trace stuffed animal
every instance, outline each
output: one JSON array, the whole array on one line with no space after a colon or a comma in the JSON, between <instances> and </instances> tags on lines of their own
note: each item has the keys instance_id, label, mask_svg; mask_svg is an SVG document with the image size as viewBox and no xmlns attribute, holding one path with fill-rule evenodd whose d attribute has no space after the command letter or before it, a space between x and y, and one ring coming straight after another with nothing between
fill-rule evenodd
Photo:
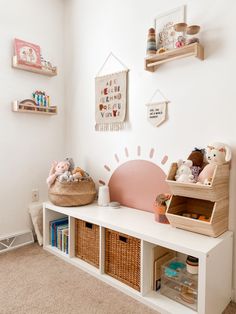
<instances>
[{"instance_id":1,"label":"stuffed animal","mask_svg":"<svg viewBox=\"0 0 236 314\"><path fill-rule=\"evenodd\" d=\"M193 162L193 166L191 168L192 174L194 177L194 182L196 183L198 179L198 176L202 169L203 169L204 153L205 152L204 149L201 149L195 148L191 153L187 159L192 161Z\"/></svg>"},{"instance_id":2,"label":"stuffed animal","mask_svg":"<svg viewBox=\"0 0 236 314\"><path fill-rule=\"evenodd\" d=\"M192 183L194 182L194 178L192 174L191 168L193 164L191 160L185 160L187 161L179 160L177 164L178 164L178 168L175 176L175 180L178 182L185 183Z\"/></svg>"},{"instance_id":3,"label":"stuffed animal","mask_svg":"<svg viewBox=\"0 0 236 314\"><path fill-rule=\"evenodd\" d=\"M217 142L214 143L209 145L208 144L206 151L206 159L208 163L204 168L199 175L198 179L198 183L201 184L207 185L211 185L211 184L215 169L217 165L221 165L230 161L231 159L231 149L225 144Z\"/></svg>"},{"instance_id":4,"label":"stuffed animal","mask_svg":"<svg viewBox=\"0 0 236 314\"><path fill-rule=\"evenodd\" d=\"M65 181L69 171L68 171L70 167L70 163L71 162L63 160L65 161L56 162L56 161L53 162L47 180L48 187L50 188L55 181L57 177L61 182Z\"/></svg>"}]
</instances>

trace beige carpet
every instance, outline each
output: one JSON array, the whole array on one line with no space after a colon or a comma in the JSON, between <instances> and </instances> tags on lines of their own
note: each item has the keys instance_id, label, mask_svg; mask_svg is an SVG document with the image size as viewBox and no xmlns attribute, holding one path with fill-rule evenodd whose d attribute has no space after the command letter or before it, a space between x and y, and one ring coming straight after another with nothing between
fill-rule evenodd
<instances>
[{"instance_id":1,"label":"beige carpet","mask_svg":"<svg viewBox=\"0 0 236 314\"><path fill-rule=\"evenodd\" d=\"M40 248L37 244L34 244L0 255L0 314L112 314L158 314L156 312L88 274L69 264ZM236 306L233 304L228 307L226 314L236 314Z\"/></svg>"}]
</instances>

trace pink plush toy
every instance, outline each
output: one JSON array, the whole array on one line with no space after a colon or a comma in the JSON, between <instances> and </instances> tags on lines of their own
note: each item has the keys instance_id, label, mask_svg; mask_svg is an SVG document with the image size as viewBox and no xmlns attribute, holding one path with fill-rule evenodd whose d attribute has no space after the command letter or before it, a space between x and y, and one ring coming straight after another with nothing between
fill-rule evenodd
<instances>
[{"instance_id":1,"label":"pink plush toy","mask_svg":"<svg viewBox=\"0 0 236 314\"><path fill-rule=\"evenodd\" d=\"M217 165L221 165L230 161L231 159L231 151L229 147L225 144L217 142L207 146L206 153L206 159L208 163L204 168L199 175L197 183L207 185L211 185L211 184L215 169Z\"/></svg>"},{"instance_id":2,"label":"pink plush toy","mask_svg":"<svg viewBox=\"0 0 236 314\"><path fill-rule=\"evenodd\" d=\"M52 164L47 181L48 187L50 188L51 186L55 181L57 177L60 177L62 182L63 180L63 179L66 175L66 179L68 176L69 178L70 172L68 171L70 167L70 162L68 161L62 161L58 162L54 161Z\"/></svg>"}]
</instances>

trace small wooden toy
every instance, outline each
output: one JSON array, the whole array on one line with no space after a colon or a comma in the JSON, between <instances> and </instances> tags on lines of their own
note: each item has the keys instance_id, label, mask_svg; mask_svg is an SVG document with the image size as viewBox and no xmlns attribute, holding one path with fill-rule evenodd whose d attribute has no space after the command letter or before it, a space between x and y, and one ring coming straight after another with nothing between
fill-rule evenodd
<instances>
[{"instance_id":1,"label":"small wooden toy","mask_svg":"<svg viewBox=\"0 0 236 314\"><path fill-rule=\"evenodd\" d=\"M151 55L156 54L157 50L156 41L156 33L154 28L150 28L148 32L147 47L147 55Z\"/></svg>"},{"instance_id":2,"label":"small wooden toy","mask_svg":"<svg viewBox=\"0 0 236 314\"><path fill-rule=\"evenodd\" d=\"M195 37L192 35L194 35L198 34L200 30L200 26L198 25L190 25L192 26L188 26L186 30L186 34L189 35L193 36L187 39L186 44L188 45L194 43L199 43L199 38Z\"/></svg>"}]
</instances>

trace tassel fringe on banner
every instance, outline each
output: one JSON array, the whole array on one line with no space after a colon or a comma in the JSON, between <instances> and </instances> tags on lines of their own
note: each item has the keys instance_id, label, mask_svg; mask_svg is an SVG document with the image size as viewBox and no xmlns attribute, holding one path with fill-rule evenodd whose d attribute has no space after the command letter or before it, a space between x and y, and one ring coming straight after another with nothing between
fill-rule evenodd
<instances>
[{"instance_id":1,"label":"tassel fringe on banner","mask_svg":"<svg viewBox=\"0 0 236 314\"><path fill-rule=\"evenodd\" d=\"M125 123L123 122L117 122L115 123L106 123L96 124L95 126L95 130L98 131L119 131L124 129L125 127Z\"/></svg>"}]
</instances>

